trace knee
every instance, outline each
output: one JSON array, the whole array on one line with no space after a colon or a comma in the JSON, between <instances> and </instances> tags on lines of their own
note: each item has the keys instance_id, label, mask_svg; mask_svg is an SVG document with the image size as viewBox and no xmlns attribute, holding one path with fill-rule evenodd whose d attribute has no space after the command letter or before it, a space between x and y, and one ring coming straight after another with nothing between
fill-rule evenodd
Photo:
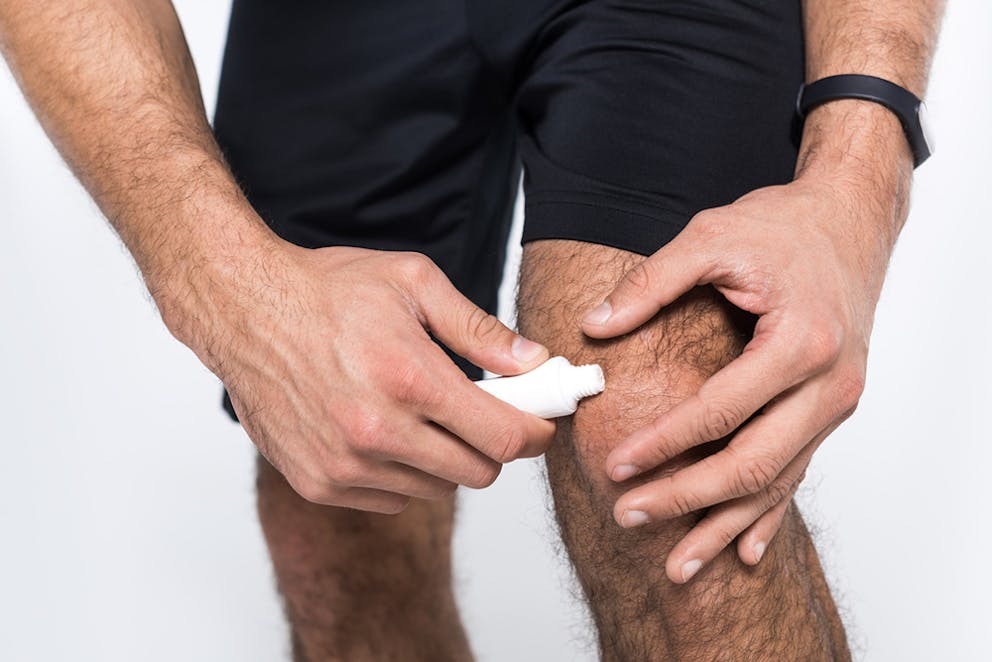
<instances>
[{"instance_id":1,"label":"knee","mask_svg":"<svg viewBox=\"0 0 992 662\"><path fill-rule=\"evenodd\" d=\"M605 342L584 337L579 328L579 318L606 295L625 272L644 258L638 255L602 246L568 241L551 241L526 244L517 306L520 332L547 345L553 354L565 355L574 363L599 363L606 373L606 391L583 402L573 417L560 420L555 453L569 453L597 495L610 504L631 485L615 485L607 475L605 461L610 451L628 435L648 423L697 390L704 380L739 354L750 335L752 321L738 312L711 288L695 288L635 332ZM723 447L718 441L689 450L638 480L649 480L672 472Z\"/></svg>"}]
</instances>

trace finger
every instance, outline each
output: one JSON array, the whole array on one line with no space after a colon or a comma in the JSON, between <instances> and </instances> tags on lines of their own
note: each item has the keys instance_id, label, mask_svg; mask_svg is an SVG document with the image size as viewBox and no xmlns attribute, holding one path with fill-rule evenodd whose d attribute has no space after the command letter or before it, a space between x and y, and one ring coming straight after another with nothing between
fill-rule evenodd
<instances>
[{"instance_id":1,"label":"finger","mask_svg":"<svg viewBox=\"0 0 992 662\"><path fill-rule=\"evenodd\" d=\"M757 564L773 538L780 528L786 512L789 499L785 499L785 504L779 504L768 511L752 524L740 537L738 541L738 554L744 563ZM839 420L832 424L811 443L814 450L839 426ZM796 489L801 484L807 474L805 468L796 483Z\"/></svg>"},{"instance_id":2,"label":"finger","mask_svg":"<svg viewBox=\"0 0 992 662\"><path fill-rule=\"evenodd\" d=\"M547 348L510 330L494 316L484 311L459 292L444 274L429 258L413 252L411 259L408 278L410 287L408 294L418 310L427 329L453 351L478 366L500 375L513 375L533 369L550 357Z\"/></svg>"},{"instance_id":3,"label":"finger","mask_svg":"<svg viewBox=\"0 0 992 662\"><path fill-rule=\"evenodd\" d=\"M497 398L466 379L459 385L452 385L452 397L438 405L428 412L429 418L487 457L501 463L505 463L522 458L541 456L554 440L557 427L553 420L545 420L531 414L523 412Z\"/></svg>"},{"instance_id":4,"label":"finger","mask_svg":"<svg viewBox=\"0 0 992 662\"><path fill-rule=\"evenodd\" d=\"M337 498L338 503L330 504L359 510L392 515L402 512L410 504L410 497L381 490L356 487L345 489Z\"/></svg>"},{"instance_id":5,"label":"finger","mask_svg":"<svg viewBox=\"0 0 992 662\"><path fill-rule=\"evenodd\" d=\"M543 453L553 441L556 429L555 423L521 411L480 388L465 376L435 343L426 343L420 353L425 363L425 372L431 375L430 383L417 394L416 408L425 418L436 423L464 442L492 460L504 463L523 457L534 457Z\"/></svg>"},{"instance_id":6,"label":"finger","mask_svg":"<svg viewBox=\"0 0 992 662\"><path fill-rule=\"evenodd\" d=\"M364 466L351 484L352 486L376 489L421 499L438 499L451 496L457 489L458 483L444 479L414 467L396 462L372 462Z\"/></svg>"},{"instance_id":7,"label":"finger","mask_svg":"<svg viewBox=\"0 0 992 662\"><path fill-rule=\"evenodd\" d=\"M741 355L710 377L694 395L684 400L646 426L636 431L611 451L607 458L606 469L613 480L621 481L658 466L692 447L723 438L741 426L757 411L774 398L807 378L815 372L815 368L801 359L801 351L792 339L786 324L772 319L763 327L764 317L752 340Z\"/></svg>"},{"instance_id":8,"label":"finger","mask_svg":"<svg viewBox=\"0 0 992 662\"><path fill-rule=\"evenodd\" d=\"M661 307L669 304L694 286L708 282L713 263L709 249L696 239L690 225L666 245L627 272L603 302L588 312L581 322L582 331L593 338L607 338L632 331L653 317Z\"/></svg>"},{"instance_id":9,"label":"finger","mask_svg":"<svg viewBox=\"0 0 992 662\"><path fill-rule=\"evenodd\" d=\"M785 496L770 509L760 510L766 506L760 504L731 502L711 510L671 552L666 563L666 574L674 583L683 583L687 582L718 555L743 530L751 523L766 516L778 513L778 525L780 525L785 512L800 481L796 481L788 490ZM754 550L750 550L749 554L755 554ZM755 560L749 565L757 565ZM750 501L750 497L741 501ZM686 548L682 550L683 542Z\"/></svg>"},{"instance_id":10,"label":"finger","mask_svg":"<svg viewBox=\"0 0 992 662\"><path fill-rule=\"evenodd\" d=\"M789 501L797 488L815 448L815 443L810 443L767 488L758 493L720 504L708 510L707 514L694 527L671 551L666 562L666 572L671 579L678 583L684 582L719 555L743 531L766 513Z\"/></svg>"},{"instance_id":11,"label":"finger","mask_svg":"<svg viewBox=\"0 0 992 662\"><path fill-rule=\"evenodd\" d=\"M819 397L820 387L817 382L808 382L768 408L768 412L757 417L739 431L725 448L669 475L636 488L623 495L615 505L615 515L620 525L631 526L653 521L679 517L708 506L757 493L768 487L789 463L818 432L824 429L836 415L826 413Z\"/></svg>"},{"instance_id":12,"label":"finger","mask_svg":"<svg viewBox=\"0 0 992 662\"><path fill-rule=\"evenodd\" d=\"M309 490L302 490L293 485L295 491L308 501L319 505L340 507L385 514L397 514L401 512L409 505L410 497L383 490L355 487L339 489L326 486L317 491Z\"/></svg>"},{"instance_id":13,"label":"finger","mask_svg":"<svg viewBox=\"0 0 992 662\"><path fill-rule=\"evenodd\" d=\"M794 496L805 476L804 471L787 496L780 502L764 513L739 536L737 547L738 555L744 563L751 565L757 565L771 541L779 530Z\"/></svg>"},{"instance_id":14,"label":"finger","mask_svg":"<svg viewBox=\"0 0 992 662\"><path fill-rule=\"evenodd\" d=\"M524 412L492 395L471 381L451 360L439 346L425 337L420 341L407 342L406 352L409 357L393 366L384 361L377 376L384 391L394 403L400 405L399 414L411 413L436 423L491 460L503 463L523 457L532 457L543 453L553 440L556 428L555 423ZM380 423L387 429L379 431L372 443L366 444L365 451L378 452L386 459L395 459L394 454L410 448L408 427L399 431L394 419ZM430 444L419 444L411 447L418 453L429 453Z\"/></svg>"},{"instance_id":15,"label":"finger","mask_svg":"<svg viewBox=\"0 0 992 662\"><path fill-rule=\"evenodd\" d=\"M502 465L473 448L447 430L429 421L417 419L408 426L409 433L396 439L397 443L384 449L383 459L408 466L421 472L447 482L479 489L490 486L499 475Z\"/></svg>"}]
</instances>

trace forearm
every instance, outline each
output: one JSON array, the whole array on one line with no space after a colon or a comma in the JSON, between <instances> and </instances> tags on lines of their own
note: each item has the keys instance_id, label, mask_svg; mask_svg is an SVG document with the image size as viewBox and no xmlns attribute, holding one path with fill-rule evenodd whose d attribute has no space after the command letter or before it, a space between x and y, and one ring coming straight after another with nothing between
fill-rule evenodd
<instances>
[{"instance_id":1,"label":"forearm","mask_svg":"<svg viewBox=\"0 0 992 662\"><path fill-rule=\"evenodd\" d=\"M274 237L248 205L225 164L212 135L202 103L197 77L177 18L169 0L67 0L39 3L32 0L7 0L0 5L0 46L25 94L51 139L119 234L134 257L165 317L196 289L192 275L226 267L246 254L263 249Z\"/></svg>"},{"instance_id":2,"label":"forearm","mask_svg":"<svg viewBox=\"0 0 992 662\"><path fill-rule=\"evenodd\" d=\"M831 75L855 73L878 76L904 86L922 99L925 93L930 63L935 49L944 0L804 0L806 49L806 81L811 82ZM880 239L891 246L904 221L913 166L912 154L898 119L891 111L874 102L855 100L838 100L818 106L806 117L796 176L825 177L848 184L869 202L888 203Z\"/></svg>"}]
</instances>

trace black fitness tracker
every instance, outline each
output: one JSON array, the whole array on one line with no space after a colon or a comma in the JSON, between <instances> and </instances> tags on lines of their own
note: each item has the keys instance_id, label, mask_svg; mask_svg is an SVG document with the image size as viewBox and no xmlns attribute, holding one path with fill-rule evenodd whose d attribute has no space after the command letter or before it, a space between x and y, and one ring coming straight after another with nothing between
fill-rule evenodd
<instances>
[{"instance_id":1,"label":"black fitness tracker","mask_svg":"<svg viewBox=\"0 0 992 662\"><path fill-rule=\"evenodd\" d=\"M830 100L849 98L869 100L883 105L893 112L899 119L912 151L915 168L924 162L933 152L933 143L927 127L925 104L910 91L898 85L884 79L872 76L856 74L845 74L827 77L808 84L801 85L796 103L798 115L802 118L814 107Z\"/></svg>"}]
</instances>

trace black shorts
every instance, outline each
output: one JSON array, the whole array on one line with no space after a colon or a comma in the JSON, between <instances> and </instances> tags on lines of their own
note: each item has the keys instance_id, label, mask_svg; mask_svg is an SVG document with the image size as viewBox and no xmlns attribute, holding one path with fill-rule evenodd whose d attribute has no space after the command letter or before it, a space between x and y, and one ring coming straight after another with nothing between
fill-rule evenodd
<instances>
[{"instance_id":1,"label":"black shorts","mask_svg":"<svg viewBox=\"0 0 992 662\"><path fill-rule=\"evenodd\" d=\"M800 0L367 0L313 1L234 0L215 121L216 136L251 203L279 236L306 247L341 245L422 252L432 258L463 293L489 312L495 311L520 164L524 171L525 211L523 241L552 238L588 241L648 255L672 239L699 210L729 203L752 189L791 180L799 141L793 103L805 70ZM459 360L468 375L478 378L480 370ZM225 408L235 416L225 393Z\"/></svg>"}]
</instances>

